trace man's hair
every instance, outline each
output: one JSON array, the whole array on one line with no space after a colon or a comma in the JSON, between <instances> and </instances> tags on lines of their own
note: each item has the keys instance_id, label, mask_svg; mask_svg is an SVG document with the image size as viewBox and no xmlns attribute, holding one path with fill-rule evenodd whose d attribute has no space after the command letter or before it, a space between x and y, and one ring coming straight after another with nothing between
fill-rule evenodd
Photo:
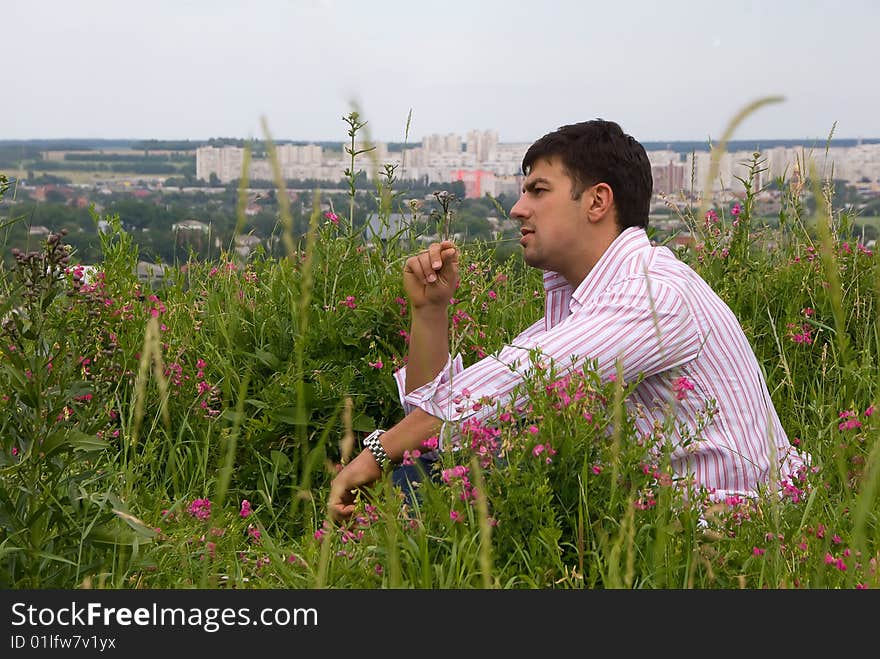
<instances>
[{"instance_id":1,"label":"man's hair","mask_svg":"<svg viewBox=\"0 0 880 659\"><path fill-rule=\"evenodd\" d=\"M537 160L559 157L566 172L572 180L572 199L579 199L586 188L600 182L607 183L613 191L618 227L622 230L632 226L647 227L653 183L650 163L644 147L631 136L624 133L618 123L598 119L564 126L545 135L532 144L526 153L522 162L522 172L526 175Z\"/></svg>"}]
</instances>

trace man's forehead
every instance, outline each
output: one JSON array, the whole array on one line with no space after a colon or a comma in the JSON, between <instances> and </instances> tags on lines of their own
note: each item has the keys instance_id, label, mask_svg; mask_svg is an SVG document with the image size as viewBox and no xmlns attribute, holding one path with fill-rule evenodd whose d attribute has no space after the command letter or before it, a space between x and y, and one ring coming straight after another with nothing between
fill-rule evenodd
<instances>
[{"instance_id":1,"label":"man's forehead","mask_svg":"<svg viewBox=\"0 0 880 659\"><path fill-rule=\"evenodd\" d=\"M525 182L527 183L538 179L557 180L563 178L569 178L568 173L562 163L561 158L554 156L542 158L535 161L528 170Z\"/></svg>"}]
</instances>

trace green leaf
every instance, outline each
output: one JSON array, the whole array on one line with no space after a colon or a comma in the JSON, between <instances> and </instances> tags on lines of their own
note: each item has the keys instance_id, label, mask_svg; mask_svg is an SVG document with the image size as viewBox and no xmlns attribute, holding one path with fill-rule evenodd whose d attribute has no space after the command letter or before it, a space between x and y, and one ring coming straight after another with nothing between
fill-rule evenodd
<instances>
[{"instance_id":1,"label":"green leaf","mask_svg":"<svg viewBox=\"0 0 880 659\"><path fill-rule=\"evenodd\" d=\"M97 451L109 448L110 444L106 441L94 435L87 434L75 429L71 429L68 433L71 445L76 449L86 451Z\"/></svg>"},{"instance_id":2,"label":"green leaf","mask_svg":"<svg viewBox=\"0 0 880 659\"><path fill-rule=\"evenodd\" d=\"M33 519L28 526L30 545L34 547L42 546L47 533L49 522L49 514L44 510Z\"/></svg>"},{"instance_id":3,"label":"green leaf","mask_svg":"<svg viewBox=\"0 0 880 659\"><path fill-rule=\"evenodd\" d=\"M0 547L0 561L4 561L8 555L18 552L22 551L22 548L13 546L8 546L4 545Z\"/></svg>"},{"instance_id":4,"label":"green leaf","mask_svg":"<svg viewBox=\"0 0 880 659\"><path fill-rule=\"evenodd\" d=\"M271 352L256 348L254 355L260 362L274 370L277 370L280 364L279 358Z\"/></svg>"},{"instance_id":5,"label":"green leaf","mask_svg":"<svg viewBox=\"0 0 880 659\"><path fill-rule=\"evenodd\" d=\"M45 558L54 561L68 564L74 566L77 564L73 561L58 555L52 554L45 552L38 551L36 552L28 552L37 557Z\"/></svg>"},{"instance_id":6,"label":"green leaf","mask_svg":"<svg viewBox=\"0 0 880 659\"><path fill-rule=\"evenodd\" d=\"M44 456L48 457L61 450L66 450L70 448L70 443L68 439L68 435L65 428L61 428L54 431L48 435L37 445L36 450L44 454Z\"/></svg>"},{"instance_id":7,"label":"green leaf","mask_svg":"<svg viewBox=\"0 0 880 659\"><path fill-rule=\"evenodd\" d=\"M352 429L357 431L366 432L371 432L376 429L376 422L371 416L363 414L357 414L352 421Z\"/></svg>"},{"instance_id":8,"label":"green leaf","mask_svg":"<svg viewBox=\"0 0 880 659\"><path fill-rule=\"evenodd\" d=\"M148 526L141 520L125 511L114 508L113 512L118 518L123 520L136 534L142 537L152 538L157 535L156 531L152 528Z\"/></svg>"},{"instance_id":9,"label":"green leaf","mask_svg":"<svg viewBox=\"0 0 880 659\"><path fill-rule=\"evenodd\" d=\"M364 338L360 336L354 337L348 334L343 334L339 337L342 344L363 350L365 342Z\"/></svg>"},{"instance_id":10,"label":"green leaf","mask_svg":"<svg viewBox=\"0 0 880 659\"><path fill-rule=\"evenodd\" d=\"M291 462L288 456L284 452L277 450L272 450L271 453L272 463L275 470L281 474L289 474L291 471Z\"/></svg>"},{"instance_id":11,"label":"green leaf","mask_svg":"<svg viewBox=\"0 0 880 659\"><path fill-rule=\"evenodd\" d=\"M277 408L269 412L269 416L275 421L282 423L293 425L298 425L297 411L295 407L286 406L288 407Z\"/></svg>"},{"instance_id":12,"label":"green leaf","mask_svg":"<svg viewBox=\"0 0 880 659\"><path fill-rule=\"evenodd\" d=\"M233 423L240 423L246 416L244 413L235 411L235 410L226 408L221 414L220 418L227 420Z\"/></svg>"},{"instance_id":13,"label":"green leaf","mask_svg":"<svg viewBox=\"0 0 880 659\"><path fill-rule=\"evenodd\" d=\"M98 543L118 545L133 545L140 537L129 528L121 527L115 524L106 523L92 528L87 537L90 541Z\"/></svg>"}]
</instances>

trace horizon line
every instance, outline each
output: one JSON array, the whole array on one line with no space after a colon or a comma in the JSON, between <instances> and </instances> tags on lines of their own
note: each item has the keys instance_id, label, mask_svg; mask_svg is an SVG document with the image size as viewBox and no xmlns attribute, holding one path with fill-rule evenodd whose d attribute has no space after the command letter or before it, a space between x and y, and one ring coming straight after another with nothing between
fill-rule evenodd
<instances>
[{"instance_id":1,"label":"horizon line","mask_svg":"<svg viewBox=\"0 0 880 659\"><path fill-rule=\"evenodd\" d=\"M165 142L208 142L212 140L237 140L259 142L266 142L264 138L247 138L232 136L219 136L207 138L108 137L59 137L0 138L0 144L31 142L91 142L146 142L150 141ZM826 142L847 141L880 141L880 135L873 137L866 136L821 138L817 137L781 137L745 138L729 139L727 143L746 142L767 142L818 141ZM275 137L271 139L274 143L297 142L315 142L346 144L349 140L343 139L323 139L311 138L307 139ZM710 138L670 139L661 139L640 139L640 143L687 143L717 141ZM431 134L416 141L392 140L372 140L389 144L416 144L423 141L425 137L438 134ZM497 144L522 144L535 142L533 140L522 141L516 140L499 140Z\"/></svg>"}]
</instances>

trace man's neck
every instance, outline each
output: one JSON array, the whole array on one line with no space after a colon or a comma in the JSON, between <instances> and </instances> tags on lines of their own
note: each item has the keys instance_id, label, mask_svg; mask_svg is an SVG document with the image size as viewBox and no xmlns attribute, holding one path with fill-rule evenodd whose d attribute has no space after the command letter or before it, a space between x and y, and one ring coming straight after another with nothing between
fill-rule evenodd
<instances>
[{"instance_id":1,"label":"man's neck","mask_svg":"<svg viewBox=\"0 0 880 659\"><path fill-rule=\"evenodd\" d=\"M588 243L579 259L568 268L558 271L575 290L580 285L593 269L621 232L615 228L614 232L599 233Z\"/></svg>"}]
</instances>

